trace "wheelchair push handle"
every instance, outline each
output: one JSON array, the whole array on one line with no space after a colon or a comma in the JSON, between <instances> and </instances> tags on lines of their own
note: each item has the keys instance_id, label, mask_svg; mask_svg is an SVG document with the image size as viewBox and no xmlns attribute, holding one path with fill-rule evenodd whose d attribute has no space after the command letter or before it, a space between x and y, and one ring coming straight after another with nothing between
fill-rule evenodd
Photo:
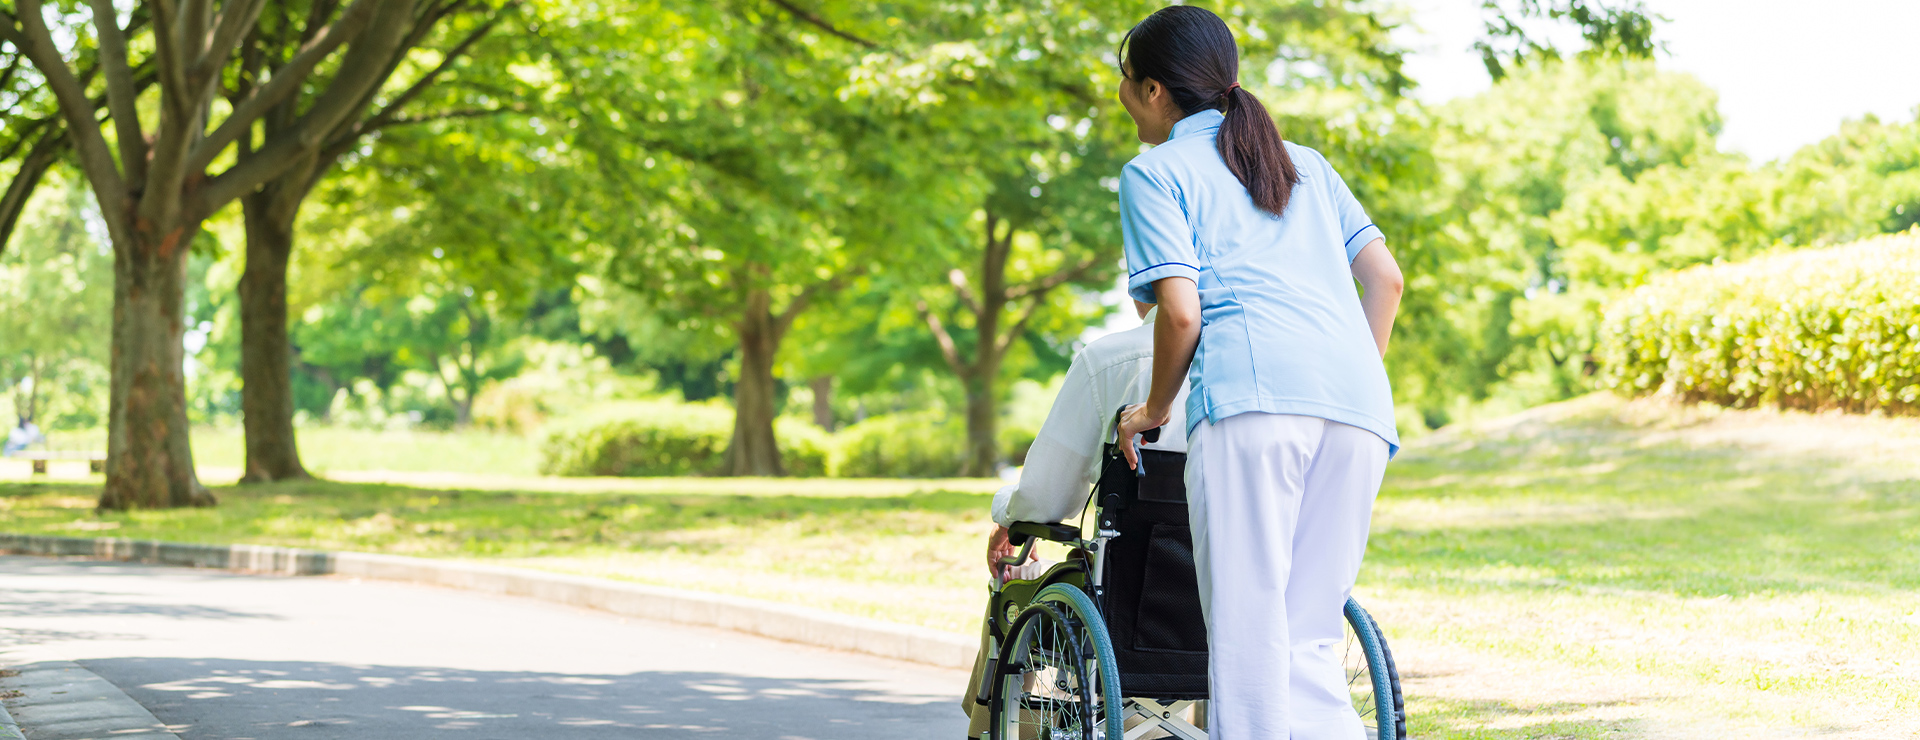
<instances>
[{"instance_id":1,"label":"wheelchair push handle","mask_svg":"<svg viewBox=\"0 0 1920 740\"><path fill-rule=\"evenodd\" d=\"M1119 424L1128 406L1123 404L1116 410L1109 428L1115 435L1114 440L1116 444L1120 442L1118 431ZM1154 427L1140 433L1143 443L1158 443L1162 427ZM1146 473L1144 457L1142 458L1134 468L1135 477L1144 477Z\"/></svg>"},{"instance_id":2,"label":"wheelchair push handle","mask_svg":"<svg viewBox=\"0 0 1920 740\"><path fill-rule=\"evenodd\" d=\"M1080 531L1077 525L1062 523L1015 522L1009 528L1008 543L1021 548L1017 555L1001 558L1000 562L1005 565L1016 566L1024 564L1029 557L1036 541L1040 539L1072 544L1078 542Z\"/></svg>"}]
</instances>

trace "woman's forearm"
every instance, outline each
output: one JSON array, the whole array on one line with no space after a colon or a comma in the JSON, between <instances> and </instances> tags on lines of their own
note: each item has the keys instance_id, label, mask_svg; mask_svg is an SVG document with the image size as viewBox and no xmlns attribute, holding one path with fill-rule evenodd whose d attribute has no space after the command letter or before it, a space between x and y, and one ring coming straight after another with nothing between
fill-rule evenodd
<instances>
[{"instance_id":1,"label":"woman's forearm","mask_svg":"<svg viewBox=\"0 0 1920 740\"><path fill-rule=\"evenodd\" d=\"M1384 358L1387 351L1393 325L1404 288L1402 274L1383 240L1375 239L1359 252L1350 268L1355 279L1360 283L1363 290L1361 301L1363 312L1380 355Z\"/></svg>"},{"instance_id":2,"label":"woman's forearm","mask_svg":"<svg viewBox=\"0 0 1920 740\"><path fill-rule=\"evenodd\" d=\"M1198 341L1202 322L1201 309L1196 284L1187 278L1175 277L1159 280L1154 285L1159 313L1155 323L1153 373L1150 393L1146 404L1148 411L1157 418L1165 418L1187 377Z\"/></svg>"}]
</instances>

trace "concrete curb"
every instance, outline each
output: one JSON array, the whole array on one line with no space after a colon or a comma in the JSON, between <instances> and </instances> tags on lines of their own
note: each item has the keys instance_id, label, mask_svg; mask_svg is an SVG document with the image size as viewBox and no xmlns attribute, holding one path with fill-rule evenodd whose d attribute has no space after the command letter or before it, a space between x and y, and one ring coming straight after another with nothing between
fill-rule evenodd
<instances>
[{"instance_id":1,"label":"concrete curb","mask_svg":"<svg viewBox=\"0 0 1920 740\"><path fill-rule=\"evenodd\" d=\"M10 651L3 661L9 670L17 671L18 675L0 679L0 686L21 692L21 696L6 701L18 715L19 722L32 731L32 740L180 740L177 736L148 711L117 687L79 665L28 648ZM27 738L17 725L0 728L0 738ZM0 709L0 717L11 721L5 709Z\"/></svg>"},{"instance_id":2,"label":"concrete curb","mask_svg":"<svg viewBox=\"0 0 1920 740\"><path fill-rule=\"evenodd\" d=\"M355 552L330 552L252 545L203 545L108 538L81 538L0 534L0 552L152 563L288 575L335 575L433 585L494 594L524 597L644 619L717 627L776 639L956 669L970 669L978 647L975 640L945 632L752 599L524 569Z\"/></svg>"},{"instance_id":3,"label":"concrete curb","mask_svg":"<svg viewBox=\"0 0 1920 740\"><path fill-rule=\"evenodd\" d=\"M24 736L21 732L18 725L6 709L3 702L0 702L0 740L24 740ZM0 682L0 686L5 686L4 682Z\"/></svg>"}]
</instances>

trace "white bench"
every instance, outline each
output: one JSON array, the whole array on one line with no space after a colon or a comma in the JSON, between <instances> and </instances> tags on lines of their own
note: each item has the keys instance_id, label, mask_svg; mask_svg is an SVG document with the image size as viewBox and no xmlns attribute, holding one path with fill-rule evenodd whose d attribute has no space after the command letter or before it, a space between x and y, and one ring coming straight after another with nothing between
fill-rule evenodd
<instances>
[{"instance_id":1,"label":"white bench","mask_svg":"<svg viewBox=\"0 0 1920 740\"><path fill-rule=\"evenodd\" d=\"M32 473L37 474L47 474L49 460L88 460L90 473L103 473L106 457L104 453L77 451L43 451L23 450L12 453L9 457L32 460Z\"/></svg>"}]
</instances>

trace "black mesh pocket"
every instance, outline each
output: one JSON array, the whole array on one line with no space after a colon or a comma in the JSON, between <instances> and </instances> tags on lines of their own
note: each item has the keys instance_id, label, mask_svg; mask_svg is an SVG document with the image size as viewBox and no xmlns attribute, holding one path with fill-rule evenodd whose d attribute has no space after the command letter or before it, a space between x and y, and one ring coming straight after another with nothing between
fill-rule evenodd
<instances>
[{"instance_id":1,"label":"black mesh pocket","mask_svg":"<svg viewBox=\"0 0 1920 740\"><path fill-rule=\"evenodd\" d=\"M1200 605L1190 532L1187 526L1154 524L1149 537L1141 594L1136 613L1132 646L1136 650L1204 653L1207 648L1205 627Z\"/></svg>"}]
</instances>

